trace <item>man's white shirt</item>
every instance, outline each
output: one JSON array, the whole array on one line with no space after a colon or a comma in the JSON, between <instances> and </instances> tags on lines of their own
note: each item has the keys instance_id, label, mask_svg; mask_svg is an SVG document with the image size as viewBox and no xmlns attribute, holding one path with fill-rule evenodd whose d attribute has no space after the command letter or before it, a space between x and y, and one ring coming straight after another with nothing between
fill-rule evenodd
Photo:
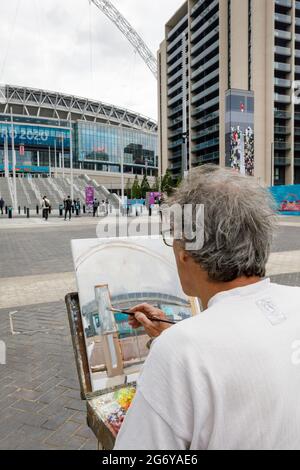
<instances>
[{"instance_id":1,"label":"man's white shirt","mask_svg":"<svg viewBox=\"0 0 300 470\"><path fill-rule=\"evenodd\" d=\"M154 343L139 379L137 394L122 427L115 446L115 450L140 449L150 450L199 449L300 449L300 288L275 285L267 279L253 285L220 293L210 300L208 308L204 313L180 323L165 331Z\"/></svg>"}]
</instances>

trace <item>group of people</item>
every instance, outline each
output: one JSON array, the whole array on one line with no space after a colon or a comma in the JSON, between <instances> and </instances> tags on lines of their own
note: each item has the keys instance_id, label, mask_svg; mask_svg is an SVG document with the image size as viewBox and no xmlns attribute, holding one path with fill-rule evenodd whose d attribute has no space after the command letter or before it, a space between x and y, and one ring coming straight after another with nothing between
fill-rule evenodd
<instances>
[{"instance_id":1,"label":"group of people","mask_svg":"<svg viewBox=\"0 0 300 470\"><path fill-rule=\"evenodd\" d=\"M93 217L99 216L99 212L103 215L107 215L109 212L109 201L107 200L102 200L100 204L100 202L96 197L93 202Z\"/></svg>"},{"instance_id":2,"label":"group of people","mask_svg":"<svg viewBox=\"0 0 300 470\"><path fill-rule=\"evenodd\" d=\"M72 200L70 196L68 196L63 202L62 208L64 211L64 218L66 221L68 217L69 220L71 220L73 211L73 207L76 212L79 216L81 209L81 203L79 198ZM50 201L47 197L48 196L44 196L42 202L42 216L45 221L47 221L49 217L49 214L51 214L51 209L52 209Z\"/></svg>"}]
</instances>

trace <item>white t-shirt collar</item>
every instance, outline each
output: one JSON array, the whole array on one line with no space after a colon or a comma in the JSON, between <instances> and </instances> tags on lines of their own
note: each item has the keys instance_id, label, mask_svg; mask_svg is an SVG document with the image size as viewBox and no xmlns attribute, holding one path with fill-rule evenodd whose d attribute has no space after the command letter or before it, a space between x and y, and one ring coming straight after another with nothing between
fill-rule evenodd
<instances>
[{"instance_id":1,"label":"white t-shirt collar","mask_svg":"<svg viewBox=\"0 0 300 470\"><path fill-rule=\"evenodd\" d=\"M254 295L263 290L270 287L271 283L270 279L266 277L266 279L250 285L233 289L227 291L221 292L217 294L210 299L208 303L208 308L225 299L234 296L249 296Z\"/></svg>"}]
</instances>

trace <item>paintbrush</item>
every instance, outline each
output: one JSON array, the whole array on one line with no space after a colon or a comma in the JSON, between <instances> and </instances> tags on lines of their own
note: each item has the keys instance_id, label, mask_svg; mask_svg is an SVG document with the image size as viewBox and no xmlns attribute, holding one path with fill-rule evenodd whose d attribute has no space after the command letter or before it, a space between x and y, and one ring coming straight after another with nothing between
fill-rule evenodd
<instances>
[{"instance_id":1,"label":"paintbrush","mask_svg":"<svg viewBox=\"0 0 300 470\"><path fill-rule=\"evenodd\" d=\"M118 313L127 315L132 316L134 316L134 313L127 310L117 309L113 308L109 308L108 310L116 314ZM165 323L173 325L177 323L176 322L168 320L161 319L156 317L147 317L149 320L158 322Z\"/></svg>"}]
</instances>

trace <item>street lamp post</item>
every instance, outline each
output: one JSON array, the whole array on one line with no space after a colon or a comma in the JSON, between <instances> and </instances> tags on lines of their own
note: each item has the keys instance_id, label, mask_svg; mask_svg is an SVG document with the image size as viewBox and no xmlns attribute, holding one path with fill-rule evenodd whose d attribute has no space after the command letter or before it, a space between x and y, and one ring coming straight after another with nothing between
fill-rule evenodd
<instances>
[{"instance_id":1,"label":"street lamp post","mask_svg":"<svg viewBox=\"0 0 300 470\"><path fill-rule=\"evenodd\" d=\"M71 115L70 118L70 167L71 179L70 177L71 183L71 196L72 202L74 199L74 183L73 164L73 143L72 130L73 132L72 126Z\"/></svg>"},{"instance_id":2,"label":"street lamp post","mask_svg":"<svg viewBox=\"0 0 300 470\"><path fill-rule=\"evenodd\" d=\"M13 177L13 181L14 201L14 209L17 210L17 205L18 207L17 201L17 197L16 178L16 161L15 142L14 130L13 115L12 108L10 109L11 113L11 133L12 153L12 161Z\"/></svg>"}]
</instances>

